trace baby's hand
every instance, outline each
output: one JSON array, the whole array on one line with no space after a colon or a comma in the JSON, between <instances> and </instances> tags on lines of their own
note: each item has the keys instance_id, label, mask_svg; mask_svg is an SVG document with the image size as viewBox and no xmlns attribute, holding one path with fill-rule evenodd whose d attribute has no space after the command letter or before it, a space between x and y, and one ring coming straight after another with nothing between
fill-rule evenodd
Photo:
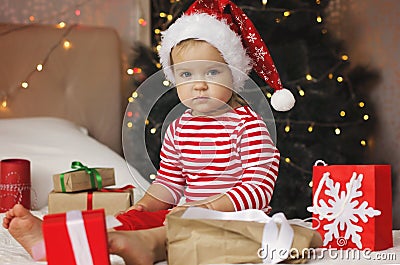
<instances>
[{"instance_id":1,"label":"baby's hand","mask_svg":"<svg viewBox=\"0 0 400 265\"><path fill-rule=\"evenodd\" d=\"M182 206L177 206L171 209L169 213L168 214L176 213L177 212L182 211L188 208L188 206L184 205L180 205Z\"/></svg>"},{"instance_id":2,"label":"baby's hand","mask_svg":"<svg viewBox=\"0 0 400 265\"><path fill-rule=\"evenodd\" d=\"M181 211L182 211L188 208L188 206L184 205L180 205L182 206L177 206L173 208L169 211L168 215L171 214ZM164 220L163 225L167 225L167 219L165 219L165 222Z\"/></svg>"},{"instance_id":3,"label":"baby's hand","mask_svg":"<svg viewBox=\"0 0 400 265\"><path fill-rule=\"evenodd\" d=\"M138 203L128 208L125 212L127 212L131 210L144 211L146 211L146 207L142 204Z\"/></svg>"},{"instance_id":4,"label":"baby's hand","mask_svg":"<svg viewBox=\"0 0 400 265\"><path fill-rule=\"evenodd\" d=\"M180 211L184 210L190 207L199 207L203 208L210 209L209 205L208 203L196 202L191 202L178 206L177 206L171 209L169 213L170 214Z\"/></svg>"}]
</instances>

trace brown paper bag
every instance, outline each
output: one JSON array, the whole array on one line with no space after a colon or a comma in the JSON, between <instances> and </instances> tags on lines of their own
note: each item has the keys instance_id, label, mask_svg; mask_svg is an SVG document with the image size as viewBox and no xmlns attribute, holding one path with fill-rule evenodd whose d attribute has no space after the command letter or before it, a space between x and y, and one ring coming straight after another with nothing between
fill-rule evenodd
<instances>
[{"instance_id":1,"label":"brown paper bag","mask_svg":"<svg viewBox=\"0 0 400 265\"><path fill-rule=\"evenodd\" d=\"M65 173L53 175L53 179L54 189L55 192L72 192L88 190L94 189L98 188L96 180L94 182L96 187L93 187L91 182L90 175L84 170L66 172ZM101 177L102 183L102 187L105 187L115 185L114 168L95 168ZM63 179L64 189L63 191L61 180ZM63 174L62 178L60 176Z\"/></svg>"},{"instance_id":2,"label":"brown paper bag","mask_svg":"<svg viewBox=\"0 0 400 265\"><path fill-rule=\"evenodd\" d=\"M265 223L256 222L224 220L192 219L185 219L181 218L184 211L167 215L168 262L169 265L188 265L211 264L224 264L229 263L233 264L246 263L262 263L262 240ZM322 243L319 233L310 229L296 225L291 225L294 232L294 236L291 251L296 252L283 262L288 263L303 263L306 261L301 254L306 252L308 248L319 247Z\"/></svg>"},{"instance_id":3,"label":"brown paper bag","mask_svg":"<svg viewBox=\"0 0 400 265\"><path fill-rule=\"evenodd\" d=\"M106 215L114 215L119 212L124 211L128 208L133 205L134 198L133 195L133 189L130 188L123 191L116 192L104 191L83 192L71 193L63 193L53 192L49 193L48 200L48 210L49 214L57 213L61 213L73 210L82 210L97 209L104 208ZM92 196L91 198L88 196Z\"/></svg>"}]
</instances>

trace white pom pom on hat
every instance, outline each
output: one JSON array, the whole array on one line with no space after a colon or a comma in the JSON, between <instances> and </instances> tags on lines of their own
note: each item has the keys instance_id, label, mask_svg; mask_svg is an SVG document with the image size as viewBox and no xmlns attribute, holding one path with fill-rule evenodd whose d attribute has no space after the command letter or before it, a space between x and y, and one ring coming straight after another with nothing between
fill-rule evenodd
<instances>
[{"instance_id":1,"label":"white pom pom on hat","mask_svg":"<svg viewBox=\"0 0 400 265\"><path fill-rule=\"evenodd\" d=\"M171 70L170 53L173 48L182 41L188 39L196 39L206 41L218 49L221 53L226 63L236 69L248 74L251 68L274 90L271 100L271 104L274 109L278 111L288 111L295 105L295 99L290 90L283 88L278 72L270 55L266 45L259 34L252 22L241 9L229 0L196 0L183 15L162 34L161 48L159 52L160 60L162 65L167 79L174 83L174 77ZM243 75L237 75L233 77L234 79L234 90L238 91L244 84Z\"/></svg>"},{"instance_id":2,"label":"white pom pom on hat","mask_svg":"<svg viewBox=\"0 0 400 265\"><path fill-rule=\"evenodd\" d=\"M295 103L295 99L292 93L287 89L283 88L274 92L271 98L271 104L274 109L280 111L288 111L294 107Z\"/></svg>"}]
</instances>

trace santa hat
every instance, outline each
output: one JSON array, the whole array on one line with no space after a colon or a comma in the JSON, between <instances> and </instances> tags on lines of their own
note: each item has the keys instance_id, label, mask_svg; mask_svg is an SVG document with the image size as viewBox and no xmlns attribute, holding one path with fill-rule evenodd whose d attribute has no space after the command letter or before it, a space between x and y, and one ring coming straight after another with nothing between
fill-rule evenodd
<instances>
[{"instance_id":1,"label":"santa hat","mask_svg":"<svg viewBox=\"0 0 400 265\"><path fill-rule=\"evenodd\" d=\"M287 89L283 88L279 75L267 48L264 42L250 19L244 14L242 10L229 0L197 0L191 5L187 11L170 26L167 30L162 33L162 39L160 51L159 50L160 61L162 65L167 79L174 83L174 75L171 69L170 55L172 48L184 40L191 39L203 40L217 48L220 52L227 64L233 68L241 71L247 75L252 69L274 90L271 100L271 104L275 110L282 111L288 111L294 106L295 102L293 94ZM245 75L238 75L233 75L233 86L236 91L245 84Z\"/></svg>"}]
</instances>

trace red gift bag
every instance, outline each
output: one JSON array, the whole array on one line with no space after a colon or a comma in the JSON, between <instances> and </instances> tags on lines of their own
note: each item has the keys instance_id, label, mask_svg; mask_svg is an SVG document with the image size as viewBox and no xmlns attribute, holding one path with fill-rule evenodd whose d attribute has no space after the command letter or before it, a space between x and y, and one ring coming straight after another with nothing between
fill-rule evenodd
<instances>
[{"instance_id":1,"label":"red gift bag","mask_svg":"<svg viewBox=\"0 0 400 265\"><path fill-rule=\"evenodd\" d=\"M308 207L308 211L312 212L314 217L313 226L317 227L323 239L323 245L328 248L345 249L351 248L377 250L381 250L389 248L393 246L392 230L392 200L391 169L390 165L343 165L319 166L317 165L313 167L313 207Z\"/></svg>"},{"instance_id":2,"label":"red gift bag","mask_svg":"<svg viewBox=\"0 0 400 265\"><path fill-rule=\"evenodd\" d=\"M109 258L104 209L84 211L72 211L65 213L45 215L42 226L46 251L46 258L49 265L110 265L110 260Z\"/></svg>"}]
</instances>

